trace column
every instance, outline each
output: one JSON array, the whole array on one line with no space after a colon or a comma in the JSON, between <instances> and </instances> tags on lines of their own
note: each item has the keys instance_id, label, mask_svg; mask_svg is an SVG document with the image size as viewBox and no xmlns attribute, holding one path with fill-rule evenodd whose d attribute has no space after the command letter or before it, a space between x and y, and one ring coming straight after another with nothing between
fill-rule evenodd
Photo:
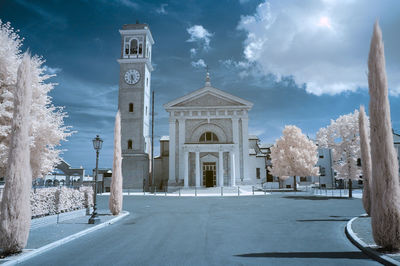
<instances>
[{"instance_id":1,"label":"column","mask_svg":"<svg viewBox=\"0 0 400 266\"><path fill-rule=\"evenodd\" d=\"M174 119L170 119L169 124L169 170L169 184L174 183L176 182L175 169L175 138L176 120Z\"/></svg>"},{"instance_id":2,"label":"column","mask_svg":"<svg viewBox=\"0 0 400 266\"><path fill-rule=\"evenodd\" d=\"M224 178L223 173L224 175L223 164L223 151L220 150L219 153L219 162L218 167L219 167L218 171L219 169L218 180L218 185L221 187L225 186L224 185Z\"/></svg>"},{"instance_id":3,"label":"column","mask_svg":"<svg viewBox=\"0 0 400 266\"><path fill-rule=\"evenodd\" d=\"M178 121L179 125L178 124L179 129L179 133L178 131L179 137L178 141L179 145L179 177L180 179L184 179L184 169L183 165L184 155L183 146L185 142L185 120L184 118L180 118Z\"/></svg>"},{"instance_id":4,"label":"column","mask_svg":"<svg viewBox=\"0 0 400 266\"><path fill-rule=\"evenodd\" d=\"M235 171L236 173L235 164L235 152L233 151L231 151L229 152L230 156L231 172L231 186L236 186L236 178Z\"/></svg>"},{"instance_id":5,"label":"column","mask_svg":"<svg viewBox=\"0 0 400 266\"><path fill-rule=\"evenodd\" d=\"M189 184L188 181L189 173L189 169L188 165L189 161L189 153L190 152L186 151L184 153L184 187L187 188L188 188Z\"/></svg>"},{"instance_id":6,"label":"column","mask_svg":"<svg viewBox=\"0 0 400 266\"><path fill-rule=\"evenodd\" d=\"M232 120L233 141L234 142L235 164L235 173L237 177L240 177L240 164L239 159L240 161L239 150L240 141L239 138L239 125L238 120L240 120L236 117L233 117Z\"/></svg>"},{"instance_id":7,"label":"column","mask_svg":"<svg viewBox=\"0 0 400 266\"><path fill-rule=\"evenodd\" d=\"M248 179L248 161L249 155L248 136L248 117L240 119L242 120L242 132L243 156L243 179Z\"/></svg>"},{"instance_id":8,"label":"column","mask_svg":"<svg viewBox=\"0 0 400 266\"><path fill-rule=\"evenodd\" d=\"M196 151L195 164L195 185L196 187L200 187L200 152L198 151Z\"/></svg>"}]
</instances>

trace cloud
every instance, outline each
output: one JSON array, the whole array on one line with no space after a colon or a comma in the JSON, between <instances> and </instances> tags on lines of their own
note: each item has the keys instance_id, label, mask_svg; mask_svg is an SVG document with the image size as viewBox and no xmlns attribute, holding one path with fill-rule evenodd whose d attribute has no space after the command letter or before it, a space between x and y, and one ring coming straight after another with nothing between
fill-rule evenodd
<instances>
[{"instance_id":1,"label":"cloud","mask_svg":"<svg viewBox=\"0 0 400 266\"><path fill-rule=\"evenodd\" d=\"M136 9L140 8L138 7L140 6L136 3L130 0L118 0L117 2L120 4L125 6L128 7Z\"/></svg>"},{"instance_id":2,"label":"cloud","mask_svg":"<svg viewBox=\"0 0 400 266\"><path fill-rule=\"evenodd\" d=\"M58 67L53 67L55 68L45 65L44 64L44 68L47 73L51 75L57 74L61 72L62 70L62 69Z\"/></svg>"},{"instance_id":3,"label":"cloud","mask_svg":"<svg viewBox=\"0 0 400 266\"><path fill-rule=\"evenodd\" d=\"M191 48L190 50L190 54L192 58L193 57L197 54L197 50L195 48Z\"/></svg>"},{"instance_id":4,"label":"cloud","mask_svg":"<svg viewBox=\"0 0 400 266\"><path fill-rule=\"evenodd\" d=\"M160 14L167 14L167 11L165 9L166 6L167 8L168 4L161 4L161 5L160 7L156 9L156 12Z\"/></svg>"},{"instance_id":5,"label":"cloud","mask_svg":"<svg viewBox=\"0 0 400 266\"><path fill-rule=\"evenodd\" d=\"M206 65L203 59L198 59L200 60L191 62L191 65L196 68L205 68L206 66Z\"/></svg>"},{"instance_id":6,"label":"cloud","mask_svg":"<svg viewBox=\"0 0 400 266\"><path fill-rule=\"evenodd\" d=\"M210 38L214 35L208 31L201 25L195 25L187 29L188 34L189 32L190 38L186 41L191 42L196 42L199 44L203 45L203 49L207 51L210 47Z\"/></svg>"},{"instance_id":7,"label":"cloud","mask_svg":"<svg viewBox=\"0 0 400 266\"><path fill-rule=\"evenodd\" d=\"M385 49L390 92L394 95L400 95L400 69L398 65L400 54L394 47L400 45L400 38L394 36L399 22L396 13L400 6L399 2L391 1L383 3L377 0L372 2L342 0L332 1L328 0L320 1L306 0L300 5L297 1L291 0L283 2L275 1L270 4L267 0L259 5L254 14L241 17L237 29L246 33L243 50L243 56L248 62L258 64L263 74L275 74L278 80L285 76L292 76L299 86L306 84L305 88L308 93L319 95L325 94L332 95L348 91L353 92L361 88L367 88L367 60L370 40L372 33L372 26L376 17L380 17L385 41ZM397 41L396 46L389 41Z\"/></svg>"}]
</instances>

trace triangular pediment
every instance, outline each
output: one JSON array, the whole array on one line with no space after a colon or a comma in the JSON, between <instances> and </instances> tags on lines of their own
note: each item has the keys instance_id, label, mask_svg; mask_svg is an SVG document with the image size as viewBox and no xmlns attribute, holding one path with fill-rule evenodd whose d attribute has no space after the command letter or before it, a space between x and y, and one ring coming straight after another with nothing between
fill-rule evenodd
<instances>
[{"instance_id":1,"label":"triangular pediment","mask_svg":"<svg viewBox=\"0 0 400 266\"><path fill-rule=\"evenodd\" d=\"M195 91L189 94L179 98L164 105L164 108L168 109L171 108L194 107L229 107L236 107L251 108L253 104L249 102L231 94L225 92L212 87L206 87Z\"/></svg>"},{"instance_id":2,"label":"triangular pediment","mask_svg":"<svg viewBox=\"0 0 400 266\"><path fill-rule=\"evenodd\" d=\"M214 95L210 93L205 93L205 94L198 97L181 102L173 106L180 107L187 107L191 106L200 107L205 106L203 107L218 106L236 106L243 105L242 103L228 99L225 99L216 95Z\"/></svg>"}]
</instances>

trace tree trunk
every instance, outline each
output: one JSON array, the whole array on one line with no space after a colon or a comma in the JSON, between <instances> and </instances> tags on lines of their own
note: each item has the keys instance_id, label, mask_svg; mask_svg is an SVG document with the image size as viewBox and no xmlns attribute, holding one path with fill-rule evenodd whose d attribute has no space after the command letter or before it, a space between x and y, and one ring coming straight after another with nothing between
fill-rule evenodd
<instances>
[{"instance_id":1,"label":"tree trunk","mask_svg":"<svg viewBox=\"0 0 400 266\"><path fill-rule=\"evenodd\" d=\"M294 176L294 185L293 183L294 187L294 191L298 190L297 189L296 176Z\"/></svg>"},{"instance_id":2,"label":"tree trunk","mask_svg":"<svg viewBox=\"0 0 400 266\"><path fill-rule=\"evenodd\" d=\"M349 198L352 198L352 179L349 179L348 183L349 185L348 189L349 187Z\"/></svg>"}]
</instances>

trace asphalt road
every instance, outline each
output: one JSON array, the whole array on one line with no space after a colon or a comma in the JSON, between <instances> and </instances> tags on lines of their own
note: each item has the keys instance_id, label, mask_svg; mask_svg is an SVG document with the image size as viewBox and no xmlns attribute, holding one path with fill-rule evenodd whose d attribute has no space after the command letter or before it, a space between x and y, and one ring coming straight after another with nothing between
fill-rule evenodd
<instances>
[{"instance_id":1,"label":"asphalt road","mask_svg":"<svg viewBox=\"0 0 400 266\"><path fill-rule=\"evenodd\" d=\"M266 196L244 197L208 197L194 198L125 196L124 201L124 209L130 211L130 215L119 222L26 261L23 265L235 265L380 265L376 262L371 260L349 242L344 233L345 223L353 217L363 213L361 199L335 199L311 196L304 194L275 194ZM109 197L100 196L100 208L107 208Z\"/></svg>"}]
</instances>

